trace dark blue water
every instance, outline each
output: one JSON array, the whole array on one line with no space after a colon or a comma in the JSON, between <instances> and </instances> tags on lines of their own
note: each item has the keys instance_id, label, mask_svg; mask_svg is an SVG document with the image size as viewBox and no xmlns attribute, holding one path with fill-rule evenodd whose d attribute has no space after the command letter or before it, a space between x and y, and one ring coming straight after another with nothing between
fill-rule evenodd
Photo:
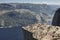
<instances>
[{"instance_id":1,"label":"dark blue water","mask_svg":"<svg viewBox=\"0 0 60 40\"><path fill-rule=\"evenodd\" d=\"M0 27L0 40L24 40L24 36L22 28L14 27L16 28L3 28L1 29Z\"/></svg>"}]
</instances>

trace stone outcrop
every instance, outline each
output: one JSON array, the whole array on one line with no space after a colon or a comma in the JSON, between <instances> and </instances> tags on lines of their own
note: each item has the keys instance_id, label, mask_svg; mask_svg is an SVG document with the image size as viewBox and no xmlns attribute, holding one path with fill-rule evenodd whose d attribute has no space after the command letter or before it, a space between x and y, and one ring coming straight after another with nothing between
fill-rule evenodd
<instances>
[{"instance_id":1,"label":"stone outcrop","mask_svg":"<svg viewBox=\"0 0 60 40\"><path fill-rule=\"evenodd\" d=\"M22 28L24 29L32 33L33 33L33 37L36 39L41 40L60 40L60 27L59 26L55 26L44 24L43 24L37 23L39 24L35 24L28 26Z\"/></svg>"}]
</instances>

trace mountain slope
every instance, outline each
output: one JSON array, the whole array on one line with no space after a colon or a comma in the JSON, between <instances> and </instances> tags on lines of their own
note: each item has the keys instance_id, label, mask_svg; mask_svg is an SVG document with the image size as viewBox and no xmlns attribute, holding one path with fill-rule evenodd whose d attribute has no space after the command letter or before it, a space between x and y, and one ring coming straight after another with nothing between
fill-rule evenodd
<instances>
[{"instance_id":1,"label":"mountain slope","mask_svg":"<svg viewBox=\"0 0 60 40\"><path fill-rule=\"evenodd\" d=\"M12 12L8 12L0 16L0 19L4 20L4 24L2 25L7 26L16 26L20 25L21 26L33 24L38 22L37 21L35 14L34 16L33 13L29 11L30 12L24 11L21 13L22 12L12 11Z\"/></svg>"},{"instance_id":2,"label":"mountain slope","mask_svg":"<svg viewBox=\"0 0 60 40\"><path fill-rule=\"evenodd\" d=\"M0 3L0 10L11 10L15 9L12 5L8 4L6 4L2 3L1 5Z\"/></svg>"}]
</instances>

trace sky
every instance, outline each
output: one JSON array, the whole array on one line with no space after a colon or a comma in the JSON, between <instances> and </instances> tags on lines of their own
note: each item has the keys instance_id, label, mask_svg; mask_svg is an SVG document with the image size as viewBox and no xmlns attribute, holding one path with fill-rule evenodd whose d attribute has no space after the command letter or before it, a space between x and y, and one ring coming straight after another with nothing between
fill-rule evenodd
<instances>
[{"instance_id":1,"label":"sky","mask_svg":"<svg viewBox=\"0 0 60 40\"><path fill-rule=\"evenodd\" d=\"M55 4L60 5L60 0L0 0L0 3L30 3L41 4Z\"/></svg>"}]
</instances>

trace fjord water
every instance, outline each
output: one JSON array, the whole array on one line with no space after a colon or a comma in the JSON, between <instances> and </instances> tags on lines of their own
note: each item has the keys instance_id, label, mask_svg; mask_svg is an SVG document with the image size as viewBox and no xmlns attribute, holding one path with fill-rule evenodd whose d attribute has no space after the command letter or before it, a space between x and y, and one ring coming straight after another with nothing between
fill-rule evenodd
<instances>
[{"instance_id":1,"label":"fjord water","mask_svg":"<svg viewBox=\"0 0 60 40\"><path fill-rule=\"evenodd\" d=\"M0 28L0 40L24 40L24 36L22 28L16 27L14 28Z\"/></svg>"}]
</instances>

